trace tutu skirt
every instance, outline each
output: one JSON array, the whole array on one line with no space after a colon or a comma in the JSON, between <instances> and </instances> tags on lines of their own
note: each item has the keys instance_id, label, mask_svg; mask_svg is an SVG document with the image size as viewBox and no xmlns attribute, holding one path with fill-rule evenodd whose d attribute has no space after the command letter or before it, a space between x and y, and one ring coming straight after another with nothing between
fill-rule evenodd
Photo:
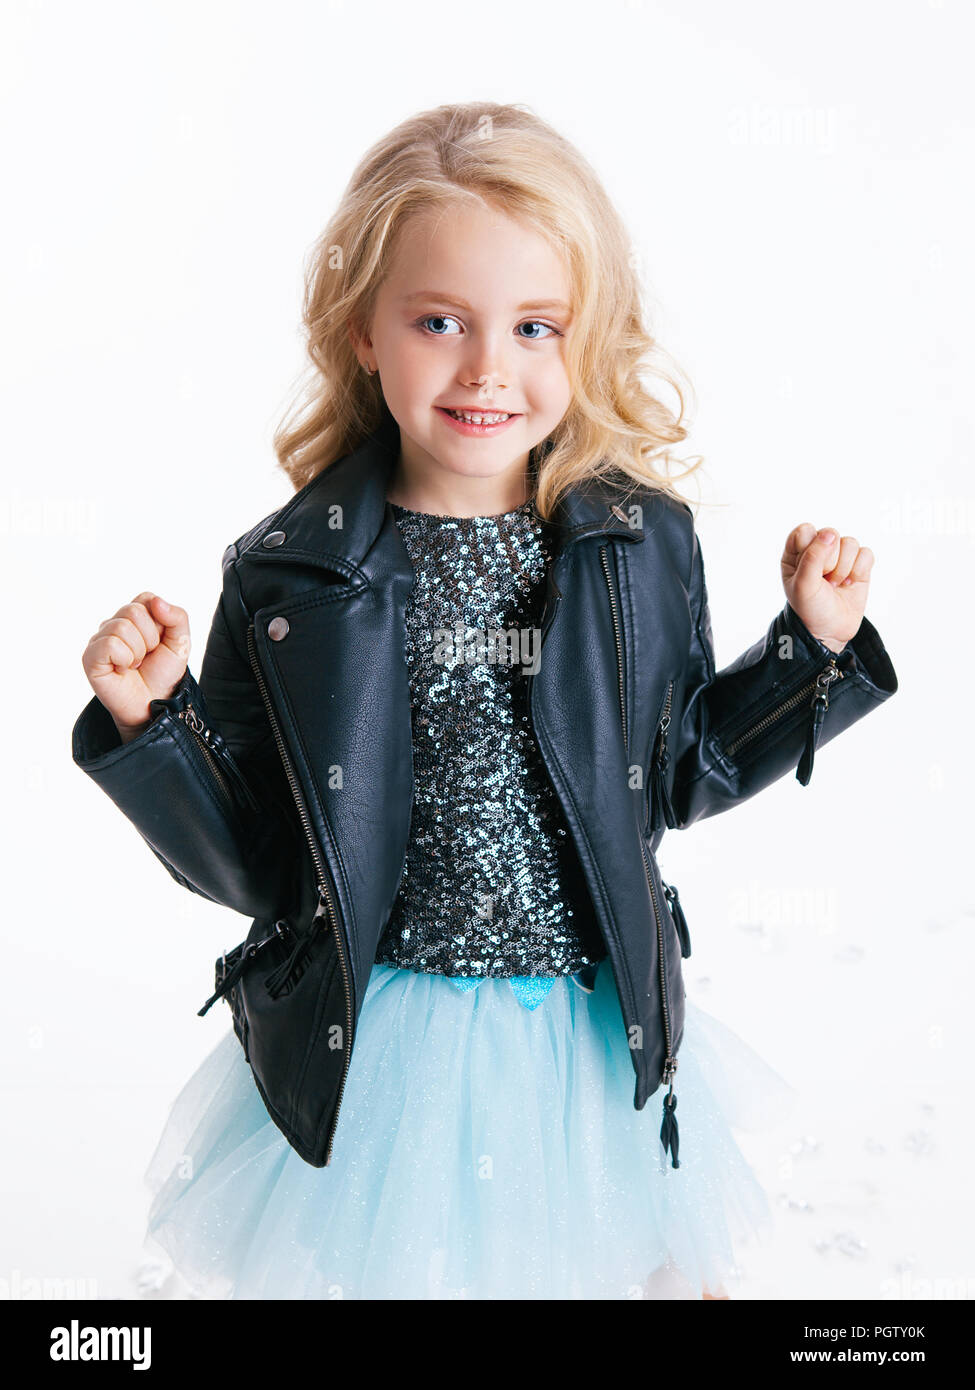
<instances>
[{"instance_id":1,"label":"tutu skirt","mask_svg":"<svg viewBox=\"0 0 975 1390\"><path fill-rule=\"evenodd\" d=\"M144 1177L152 1194L145 1248L162 1249L197 1298L507 1299L696 1298L736 1279L736 1244L764 1240L773 1226L767 1197L733 1137L732 1128L755 1129L784 1116L796 1092L733 1031L688 999L676 1081L680 1167L673 1169L660 1141L663 1087L638 1112L633 1108L634 1076L612 968L605 960L585 986L577 977L462 980L375 964L368 981L329 1166L317 1169L301 1159L269 1118L233 1030L229 1030L180 1090Z\"/></svg>"}]
</instances>

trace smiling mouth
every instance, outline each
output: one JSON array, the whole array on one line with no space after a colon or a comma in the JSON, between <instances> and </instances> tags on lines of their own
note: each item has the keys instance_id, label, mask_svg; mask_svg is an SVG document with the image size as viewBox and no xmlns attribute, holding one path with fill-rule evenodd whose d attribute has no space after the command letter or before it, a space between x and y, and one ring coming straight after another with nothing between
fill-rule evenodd
<instances>
[{"instance_id":1,"label":"smiling mouth","mask_svg":"<svg viewBox=\"0 0 975 1390\"><path fill-rule=\"evenodd\" d=\"M487 425L503 423L517 415L513 412L456 409L445 407L436 407L460 422Z\"/></svg>"}]
</instances>

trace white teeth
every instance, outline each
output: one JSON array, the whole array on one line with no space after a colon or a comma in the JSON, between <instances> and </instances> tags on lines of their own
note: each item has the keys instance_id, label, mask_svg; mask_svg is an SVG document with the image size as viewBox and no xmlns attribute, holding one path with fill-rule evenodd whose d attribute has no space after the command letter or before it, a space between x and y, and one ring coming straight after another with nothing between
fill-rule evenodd
<instances>
[{"instance_id":1,"label":"white teeth","mask_svg":"<svg viewBox=\"0 0 975 1390\"><path fill-rule=\"evenodd\" d=\"M456 419L475 424L493 424L503 422L509 418L508 413L476 413L447 410Z\"/></svg>"}]
</instances>

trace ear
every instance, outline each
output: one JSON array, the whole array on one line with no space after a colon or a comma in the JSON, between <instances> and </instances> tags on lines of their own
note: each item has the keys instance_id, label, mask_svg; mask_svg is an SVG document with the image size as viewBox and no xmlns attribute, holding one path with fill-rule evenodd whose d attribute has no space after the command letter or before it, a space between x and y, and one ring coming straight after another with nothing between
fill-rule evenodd
<instances>
[{"instance_id":1,"label":"ear","mask_svg":"<svg viewBox=\"0 0 975 1390\"><path fill-rule=\"evenodd\" d=\"M364 333L354 321L350 320L347 327L348 336L354 352L357 357L362 353L368 353L372 347L371 339L368 334Z\"/></svg>"}]
</instances>

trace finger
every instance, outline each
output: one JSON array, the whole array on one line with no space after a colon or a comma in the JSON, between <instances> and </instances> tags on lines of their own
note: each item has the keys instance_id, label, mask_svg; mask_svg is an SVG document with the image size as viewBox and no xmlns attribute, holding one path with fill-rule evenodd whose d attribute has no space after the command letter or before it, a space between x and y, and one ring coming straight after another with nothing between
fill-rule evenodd
<instances>
[{"instance_id":1,"label":"finger","mask_svg":"<svg viewBox=\"0 0 975 1390\"><path fill-rule=\"evenodd\" d=\"M113 674L123 673L136 667L136 654L121 635L109 632L92 638L85 650L83 664L86 674L94 680Z\"/></svg>"},{"instance_id":2,"label":"finger","mask_svg":"<svg viewBox=\"0 0 975 1390\"><path fill-rule=\"evenodd\" d=\"M849 586L857 582L868 582L872 568L875 562L875 557L869 547L861 547L859 551L849 574L843 581L843 586Z\"/></svg>"},{"instance_id":3,"label":"finger","mask_svg":"<svg viewBox=\"0 0 975 1390\"><path fill-rule=\"evenodd\" d=\"M822 531L830 532L830 528L824 528L816 533L803 552L796 567L795 578L799 596L814 597L825 573L832 569L834 561L839 549L839 540L835 531L831 532L833 539L827 540Z\"/></svg>"},{"instance_id":4,"label":"finger","mask_svg":"<svg viewBox=\"0 0 975 1390\"><path fill-rule=\"evenodd\" d=\"M851 571L859 549L858 543L854 537L844 536L840 542L839 555L833 567L825 576L830 583L837 587L843 582Z\"/></svg>"},{"instance_id":5,"label":"finger","mask_svg":"<svg viewBox=\"0 0 975 1390\"><path fill-rule=\"evenodd\" d=\"M134 659L134 663L137 667L144 658L147 652L147 644L142 632L137 624L130 618L122 616L116 616L101 623L98 630L100 636L114 635L122 639L131 651ZM158 645L158 638L155 644Z\"/></svg>"},{"instance_id":6,"label":"finger","mask_svg":"<svg viewBox=\"0 0 975 1390\"><path fill-rule=\"evenodd\" d=\"M137 596L136 602L143 601L153 619L161 627L160 640L182 660L188 660L191 644L188 613L177 605L167 603L161 596L145 590L144 593Z\"/></svg>"},{"instance_id":7,"label":"finger","mask_svg":"<svg viewBox=\"0 0 975 1390\"><path fill-rule=\"evenodd\" d=\"M153 617L151 613L144 603L134 599L132 602L121 607L114 616L118 618L127 618L133 622L143 636L147 651L152 651L158 646L162 633L162 627Z\"/></svg>"},{"instance_id":8,"label":"finger","mask_svg":"<svg viewBox=\"0 0 975 1390\"><path fill-rule=\"evenodd\" d=\"M798 565L800 559L810 542L816 536L816 528L810 523L806 522L800 524L791 531L786 540L781 561L783 567L794 572Z\"/></svg>"},{"instance_id":9,"label":"finger","mask_svg":"<svg viewBox=\"0 0 975 1390\"><path fill-rule=\"evenodd\" d=\"M132 603L142 603L161 625L178 629L185 628L188 632L189 626L188 615L185 610L174 604L167 603L161 596L151 591L144 591L134 597Z\"/></svg>"}]
</instances>

